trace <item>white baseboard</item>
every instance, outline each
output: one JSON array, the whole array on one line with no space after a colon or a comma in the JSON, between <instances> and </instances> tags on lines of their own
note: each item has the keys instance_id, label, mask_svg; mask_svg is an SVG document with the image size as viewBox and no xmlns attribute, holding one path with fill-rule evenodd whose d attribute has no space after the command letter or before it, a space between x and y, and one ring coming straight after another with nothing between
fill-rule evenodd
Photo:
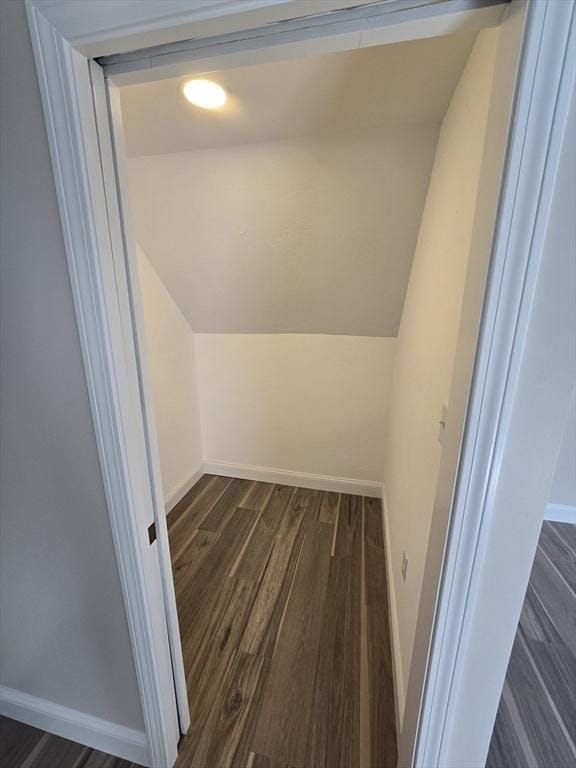
<instances>
[{"instance_id":1,"label":"white baseboard","mask_svg":"<svg viewBox=\"0 0 576 768\"><path fill-rule=\"evenodd\" d=\"M387 576L391 642L393 662L394 696L396 720L397 742L400 743L406 691L403 675L397 606L394 584L393 565L388 517L388 511L384 486L382 486L381 494L386 554L386 568Z\"/></svg>"},{"instance_id":2,"label":"white baseboard","mask_svg":"<svg viewBox=\"0 0 576 768\"><path fill-rule=\"evenodd\" d=\"M284 470L229 463L225 462L217 462L209 459L204 462L204 473L214 474L231 477L319 490L375 497L381 497L381 483L303 473L296 473Z\"/></svg>"},{"instance_id":3,"label":"white baseboard","mask_svg":"<svg viewBox=\"0 0 576 768\"><path fill-rule=\"evenodd\" d=\"M150 764L145 733L98 718L4 686L0 686L0 714L48 732L120 758L146 766Z\"/></svg>"},{"instance_id":4,"label":"white baseboard","mask_svg":"<svg viewBox=\"0 0 576 768\"><path fill-rule=\"evenodd\" d=\"M198 481L202 477L205 472L204 465L201 465L185 478L165 496L165 511L167 515L174 507Z\"/></svg>"},{"instance_id":5,"label":"white baseboard","mask_svg":"<svg viewBox=\"0 0 576 768\"><path fill-rule=\"evenodd\" d=\"M576 506L557 504L551 504L549 503L546 508L544 518L544 520L554 522L569 523L576 524Z\"/></svg>"}]
</instances>

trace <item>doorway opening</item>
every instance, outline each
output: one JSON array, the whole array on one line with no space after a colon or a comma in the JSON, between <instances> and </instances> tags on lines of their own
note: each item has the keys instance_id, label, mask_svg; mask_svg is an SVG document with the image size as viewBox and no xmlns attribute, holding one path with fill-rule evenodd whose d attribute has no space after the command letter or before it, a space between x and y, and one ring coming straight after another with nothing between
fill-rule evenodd
<instances>
[{"instance_id":1,"label":"doorway opening","mask_svg":"<svg viewBox=\"0 0 576 768\"><path fill-rule=\"evenodd\" d=\"M157 436L183 660L183 679L192 723L179 749L183 764L396 765L437 483L450 408L451 390L498 47L499 27L431 38L197 72L116 87L112 103L116 148L126 187L124 215L132 220L135 305L141 305L141 366L149 372L154 415L150 432ZM187 84L202 79L221 87L227 100L214 110L191 105L184 96ZM477 321L482 293L479 289L473 313Z\"/></svg>"}]
</instances>

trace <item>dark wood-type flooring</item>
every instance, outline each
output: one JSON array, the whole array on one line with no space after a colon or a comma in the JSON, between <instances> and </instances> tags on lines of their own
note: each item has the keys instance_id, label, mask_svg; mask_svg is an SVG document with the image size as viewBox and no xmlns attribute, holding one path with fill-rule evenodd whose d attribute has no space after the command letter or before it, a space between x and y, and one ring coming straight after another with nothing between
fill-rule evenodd
<instances>
[{"instance_id":1,"label":"dark wood-type flooring","mask_svg":"<svg viewBox=\"0 0 576 768\"><path fill-rule=\"evenodd\" d=\"M220 768L226 766L261 768L396 768L396 739L381 504L377 499L294 488L206 475L167 517L192 721L192 727L180 746L178 768Z\"/></svg>"},{"instance_id":2,"label":"dark wood-type flooring","mask_svg":"<svg viewBox=\"0 0 576 768\"><path fill-rule=\"evenodd\" d=\"M141 768L135 764L100 752L5 717L0 717L0 768Z\"/></svg>"},{"instance_id":3,"label":"dark wood-type flooring","mask_svg":"<svg viewBox=\"0 0 576 768\"><path fill-rule=\"evenodd\" d=\"M510 661L487 760L487 768L576 768L576 525L544 522Z\"/></svg>"},{"instance_id":4,"label":"dark wood-type flooring","mask_svg":"<svg viewBox=\"0 0 576 768\"><path fill-rule=\"evenodd\" d=\"M169 537L192 721L191 729L179 746L178 768L396 768L396 737L382 516L380 500L205 475L168 516ZM0 718L0 766L6 768L133 768L137 766L5 718Z\"/></svg>"}]
</instances>

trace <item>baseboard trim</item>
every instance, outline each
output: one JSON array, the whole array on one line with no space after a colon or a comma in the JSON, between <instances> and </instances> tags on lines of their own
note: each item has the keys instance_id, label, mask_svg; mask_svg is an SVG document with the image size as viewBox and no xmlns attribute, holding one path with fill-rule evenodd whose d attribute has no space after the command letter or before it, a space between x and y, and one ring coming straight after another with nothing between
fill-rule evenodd
<instances>
[{"instance_id":1,"label":"baseboard trim","mask_svg":"<svg viewBox=\"0 0 576 768\"><path fill-rule=\"evenodd\" d=\"M165 511L167 515L176 505L200 479L205 473L204 465L202 464L189 475L185 478L165 496Z\"/></svg>"},{"instance_id":2,"label":"baseboard trim","mask_svg":"<svg viewBox=\"0 0 576 768\"><path fill-rule=\"evenodd\" d=\"M375 497L381 497L381 483L303 473L296 473L284 470L223 462L217 462L209 459L204 462L204 473L223 475L229 477L267 482L326 491L331 491L356 495Z\"/></svg>"},{"instance_id":3,"label":"baseboard trim","mask_svg":"<svg viewBox=\"0 0 576 768\"><path fill-rule=\"evenodd\" d=\"M76 742L125 760L146 766L150 764L145 733L98 718L4 686L0 686L0 714L56 735Z\"/></svg>"},{"instance_id":4,"label":"baseboard trim","mask_svg":"<svg viewBox=\"0 0 576 768\"><path fill-rule=\"evenodd\" d=\"M544 518L545 521L555 522L576 524L576 506L559 504L553 504L549 503L546 507Z\"/></svg>"},{"instance_id":5,"label":"baseboard trim","mask_svg":"<svg viewBox=\"0 0 576 768\"><path fill-rule=\"evenodd\" d=\"M405 704L405 691L402 667L401 649L396 596L394 588L394 583L393 565L388 517L388 510L384 485L381 487L382 509L386 555L386 569L388 588L388 602L393 665L394 696L395 706L397 737L397 742L399 746L402 730L402 720Z\"/></svg>"}]
</instances>

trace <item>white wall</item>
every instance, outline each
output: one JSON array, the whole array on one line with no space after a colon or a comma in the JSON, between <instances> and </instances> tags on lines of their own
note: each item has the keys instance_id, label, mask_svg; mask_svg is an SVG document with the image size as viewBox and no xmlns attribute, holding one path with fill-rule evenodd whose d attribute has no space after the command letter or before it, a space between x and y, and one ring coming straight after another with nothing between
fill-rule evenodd
<instances>
[{"instance_id":1,"label":"white wall","mask_svg":"<svg viewBox=\"0 0 576 768\"><path fill-rule=\"evenodd\" d=\"M154 413L158 442L164 495L168 508L177 502L188 488L190 479L202 468L202 451L194 340L192 330L141 248L137 247L139 279L145 325L146 348L154 403Z\"/></svg>"},{"instance_id":2,"label":"white wall","mask_svg":"<svg viewBox=\"0 0 576 768\"><path fill-rule=\"evenodd\" d=\"M196 344L204 453L206 461L222 462L381 483L387 405L394 357L395 339L300 334L195 334Z\"/></svg>"},{"instance_id":3,"label":"white wall","mask_svg":"<svg viewBox=\"0 0 576 768\"><path fill-rule=\"evenodd\" d=\"M563 439L550 493L550 504L576 507L576 397L573 396L569 413L567 419Z\"/></svg>"},{"instance_id":4,"label":"white wall","mask_svg":"<svg viewBox=\"0 0 576 768\"><path fill-rule=\"evenodd\" d=\"M442 124L399 332L392 389L384 478L392 560L393 590L397 613L395 617L400 643L395 650L400 706L402 710L409 673L441 450L438 438L441 410L449 394L485 134L487 113L498 34L498 30L486 30L480 33ZM401 571L403 550L408 558L407 579L403 581Z\"/></svg>"},{"instance_id":5,"label":"white wall","mask_svg":"<svg viewBox=\"0 0 576 768\"><path fill-rule=\"evenodd\" d=\"M0 376L1 438L0 685L141 731L143 722L125 613L91 417L41 105L27 28L23 1L0 2L1 62L1 222Z\"/></svg>"},{"instance_id":6,"label":"white wall","mask_svg":"<svg viewBox=\"0 0 576 768\"><path fill-rule=\"evenodd\" d=\"M396 337L437 139L438 125L405 125L399 127L230 147L179 154L134 158L128 164L136 237L195 333L323 333Z\"/></svg>"}]
</instances>

